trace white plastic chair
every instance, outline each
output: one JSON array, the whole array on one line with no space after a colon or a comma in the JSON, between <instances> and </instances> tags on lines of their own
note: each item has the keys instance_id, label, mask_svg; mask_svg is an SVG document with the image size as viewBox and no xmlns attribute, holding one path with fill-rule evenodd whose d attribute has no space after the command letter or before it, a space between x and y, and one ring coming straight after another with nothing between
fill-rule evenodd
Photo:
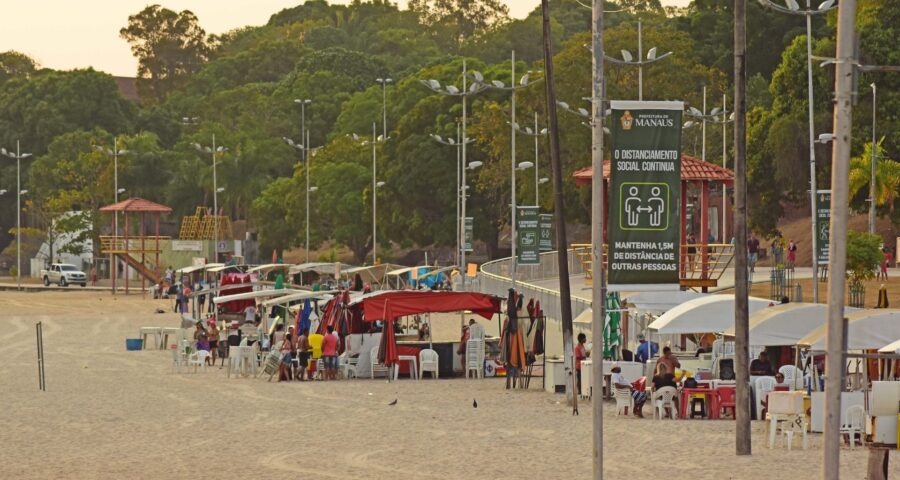
<instances>
[{"instance_id":1,"label":"white plastic chair","mask_svg":"<svg viewBox=\"0 0 900 480\"><path fill-rule=\"evenodd\" d=\"M483 340L468 340L466 346L466 378L469 378L470 372L474 372L474 378L484 378L484 365L485 349Z\"/></svg>"},{"instance_id":2,"label":"white plastic chair","mask_svg":"<svg viewBox=\"0 0 900 480\"><path fill-rule=\"evenodd\" d=\"M755 381L755 389L757 413L757 419L763 418L762 413L762 400L767 398L768 393L774 390L775 384L774 377L763 376L765 377L758 377Z\"/></svg>"},{"instance_id":3,"label":"white plastic chair","mask_svg":"<svg viewBox=\"0 0 900 480\"><path fill-rule=\"evenodd\" d=\"M854 405L847 408L845 412L845 422L841 425L840 434L848 434L848 441L851 449L854 449L854 436L859 435L861 445L865 445L865 411L863 405Z\"/></svg>"},{"instance_id":4,"label":"white plastic chair","mask_svg":"<svg viewBox=\"0 0 900 480\"><path fill-rule=\"evenodd\" d=\"M479 324L469 325L469 340L485 340L485 331L483 326Z\"/></svg>"},{"instance_id":5,"label":"white plastic chair","mask_svg":"<svg viewBox=\"0 0 900 480\"><path fill-rule=\"evenodd\" d=\"M677 404L675 400L678 394L677 389L673 387L664 387L653 393L654 418L661 419L665 418L666 409L668 408L671 413L671 419L678 419L678 411Z\"/></svg>"},{"instance_id":6,"label":"white plastic chair","mask_svg":"<svg viewBox=\"0 0 900 480\"><path fill-rule=\"evenodd\" d=\"M424 372L432 372L435 379L439 378L439 373L438 369L439 363L439 357L436 351L429 349L424 349L419 352L419 377L420 379L424 378Z\"/></svg>"},{"instance_id":7,"label":"white plastic chair","mask_svg":"<svg viewBox=\"0 0 900 480\"><path fill-rule=\"evenodd\" d=\"M386 376L389 375L390 368L382 363L378 362L379 347L377 346L372 348L370 356L371 368L371 378L375 378L376 373L383 374Z\"/></svg>"},{"instance_id":8,"label":"white plastic chair","mask_svg":"<svg viewBox=\"0 0 900 480\"><path fill-rule=\"evenodd\" d=\"M185 350L183 348L179 348L175 347L177 348L172 349L173 357L173 373L179 372L182 366L185 366L187 360L186 359L184 353Z\"/></svg>"},{"instance_id":9,"label":"white plastic chair","mask_svg":"<svg viewBox=\"0 0 900 480\"><path fill-rule=\"evenodd\" d=\"M206 360L210 355L209 351L205 350L200 350L191 354L188 358L188 366L193 366L195 374L197 372L197 368L200 367L204 370L206 370Z\"/></svg>"},{"instance_id":10,"label":"white plastic chair","mask_svg":"<svg viewBox=\"0 0 900 480\"><path fill-rule=\"evenodd\" d=\"M343 376L344 379L357 378L357 371L356 367L358 363L359 358L358 356L354 357L350 356L348 352L345 352L340 359L340 364Z\"/></svg>"},{"instance_id":11,"label":"white plastic chair","mask_svg":"<svg viewBox=\"0 0 900 480\"><path fill-rule=\"evenodd\" d=\"M614 388L613 395L616 401L617 416L621 415L623 410L627 417L628 412L634 410L634 399L631 390L626 388Z\"/></svg>"}]
</instances>

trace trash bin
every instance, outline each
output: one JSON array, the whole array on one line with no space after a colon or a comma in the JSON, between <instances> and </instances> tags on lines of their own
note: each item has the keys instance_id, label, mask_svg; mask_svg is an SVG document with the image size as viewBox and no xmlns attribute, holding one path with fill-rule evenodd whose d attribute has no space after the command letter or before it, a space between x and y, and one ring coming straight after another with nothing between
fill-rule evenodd
<instances>
[{"instance_id":1,"label":"trash bin","mask_svg":"<svg viewBox=\"0 0 900 480\"><path fill-rule=\"evenodd\" d=\"M795 285L794 290L794 295L792 301L792 302L796 303L803 302L803 298L802 287L799 283Z\"/></svg>"},{"instance_id":2,"label":"trash bin","mask_svg":"<svg viewBox=\"0 0 900 480\"><path fill-rule=\"evenodd\" d=\"M126 350L131 351L137 351L142 350L143 343L143 339L138 338L136 339L126 339Z\"/></svg>"}]
</instances>

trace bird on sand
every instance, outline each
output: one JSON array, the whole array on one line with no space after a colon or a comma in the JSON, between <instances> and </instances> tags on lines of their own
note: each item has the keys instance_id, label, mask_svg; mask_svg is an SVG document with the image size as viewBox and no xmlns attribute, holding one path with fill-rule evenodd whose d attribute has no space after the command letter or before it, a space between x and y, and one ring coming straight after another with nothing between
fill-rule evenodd
<instances>
[{"instance_id":1,"label":"bird on sand","mask_svg":"<svg viewBox=\"0 0 900 480\"><path fill-rule=\"evenodd\" d=\"M387 405L393 406L397 404L398 403L398 399L396 399L394 400Z\"/></svg>"},{"instance_id":2,"label":"bird on sand","mask_svg":"<svg viewBox=\"0 0 900 480\"><path fill-rule=\"evenodd\" d=\"M477 400L473 399L473 405L472 403L473 408L478 408Z\"/></svg>"}]
</instances>

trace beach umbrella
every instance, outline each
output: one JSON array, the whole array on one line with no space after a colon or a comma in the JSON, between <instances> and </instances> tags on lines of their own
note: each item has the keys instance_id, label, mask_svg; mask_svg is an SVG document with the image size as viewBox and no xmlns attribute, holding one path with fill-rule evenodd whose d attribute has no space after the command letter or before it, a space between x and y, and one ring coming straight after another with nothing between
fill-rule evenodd
<instances>
[{"instance_id":1,"label":"beach umbrella","mask_svg":"<svg viewBox=\"0 0 900 480\"><path fill-rule=\"evenodd\" d=\"M379 362L387 366L391 366L397 364L398 360L398 355L393 325L394 317L389 300L385 301L383 318L384 324L378 355ZM390 368L388 375L389 382L392 377L393 368Z\"/></svg>"},{"instance_id":2,"label":"beach umbrella","mask_svg":"<svg viewBox=\"0 0 900 480\"><path fill-rule=\"evenodd\" d=\"M507 314L506 327L502 337L502 346L503 356L507 369L508 376L513 378L517 377L519 369L524 368L525 364L525 358L524 343L521 330L518 323L518 315L517 308L521 306L518 300L515 290L509 289L507 304Z\"/></svg>"},{"instance_id":3,"label":"beach umbrella","mask_svg":"<svg viewBox=\"0 0 900 480\"><path fill-rule=\"evenodd\" d=\"M621 303L619 299L618 292L610 292L605 299L606 307L606 314L603 334L603 354L604 358L615 358L614 354L617 348L621 343L621 336L620 332L621 320Z\"/></svg>"},{"instance_id":4,"label":"beach umbrella","mask_svg":"<svg viewBox=\"0 0 900 480\"><path fill-rule=\"evenodd\" d=\"M308 298L304 300L302 309L298 312L297 323L297 332L300 332L304 330L311 327L311 313L312 309L310 300Z\"/></svg>"}]
</instances>

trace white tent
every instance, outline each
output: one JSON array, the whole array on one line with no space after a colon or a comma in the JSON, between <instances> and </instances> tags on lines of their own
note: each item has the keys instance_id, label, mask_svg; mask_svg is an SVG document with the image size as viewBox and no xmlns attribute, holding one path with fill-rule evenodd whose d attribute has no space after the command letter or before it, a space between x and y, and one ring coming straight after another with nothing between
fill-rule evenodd
<instances>
[{"instance_id":1,"label":"white tent","mask_svg":"<svg viewBox=\"0 0 900 480\"><path fill-rule=\"evenodd\" d=\"M685 302L669 310L655 320L648 328L662 334L717 333L723 332L734 325L734 314L735 308L734 295L710 295ZM768 306L771 301L750 296L748 303L750 315Z\"/></svg>"},{"instance_id":2,"label":"white tent","mask_svg":"<svg viewBox=\"0 0 900 480\"><path fill-rule=\"evenodd\" d=\"M274 305L278 305L301 301L307 299L315 299L326 300L330 298L333 294L337 292L335 289L331 291L320 291L316 292L306 291L302 291L298 293L288 293L282 296L267 299L262 302L263 306L268 307ZM286 290L279 290L279 292L283 292Z\"/></svg>"},{"instance_id":3,"label":"white tent","mask_svg":"<svg viewBox=\"0 0 900 480\"><path fill-rule=\"evenodd\" d=\"M689 291L653 291L630 293L622 293L623 303L634 305L634 310L639 314L650 313L648 314L660 315L671 309L688 301L707 296L709 295L701 293Z\"/></svg>"},{"instance_id":4,"label":"white tent","mask_svg":"<svg viewBox=\"0 0 900 480\"><path fill-rule=\"evenodd\" d=\"M825 324L827 317L827 305L810 303L787 303L760 310L750 316L749 323L749 346L792 346L805 336ZM734 336L734 326L724 332L724 336ZM853 312L859 309L847 307L844 312Z\"/></svg>"},{"instance_id":5,"label":"white tent","mask_svg":"<svg viewBox=\"0 0 900 480\"><path fill-rule=\"evenodd\" d=\"M877 350L881 353L895 353L900 351L900 340L897 340Z\"/></svg>"},{"instance_id":6,"label":"white tent","mask_svg":"<svg viewBox=\"0 0 900 480\"><path fill-rule=\"evenodd\" d=\"M294 294L303 293L304 291L293 289L267 289L265 290L260 290L216 297L212 300L215 304L226 303L231 301L266 298L277 297L283 296L289 294ZM247 286L247 284L240 284L243 286Z\"/></svg>"},{"instance_id":7,"label":"white tent","mask_svg":"<svg viewBox=\"0 0 900 480\"><path fill-rule=\"evenodd\" d=\"M882 348L900 337L900 309L866 309L847 314L848 323L847 332L847 350L854 350ZM826 325L823 325L796 342L800 345L808 345L814 350L824 350L826 338Z\"/></svg>"}]
</instances>

